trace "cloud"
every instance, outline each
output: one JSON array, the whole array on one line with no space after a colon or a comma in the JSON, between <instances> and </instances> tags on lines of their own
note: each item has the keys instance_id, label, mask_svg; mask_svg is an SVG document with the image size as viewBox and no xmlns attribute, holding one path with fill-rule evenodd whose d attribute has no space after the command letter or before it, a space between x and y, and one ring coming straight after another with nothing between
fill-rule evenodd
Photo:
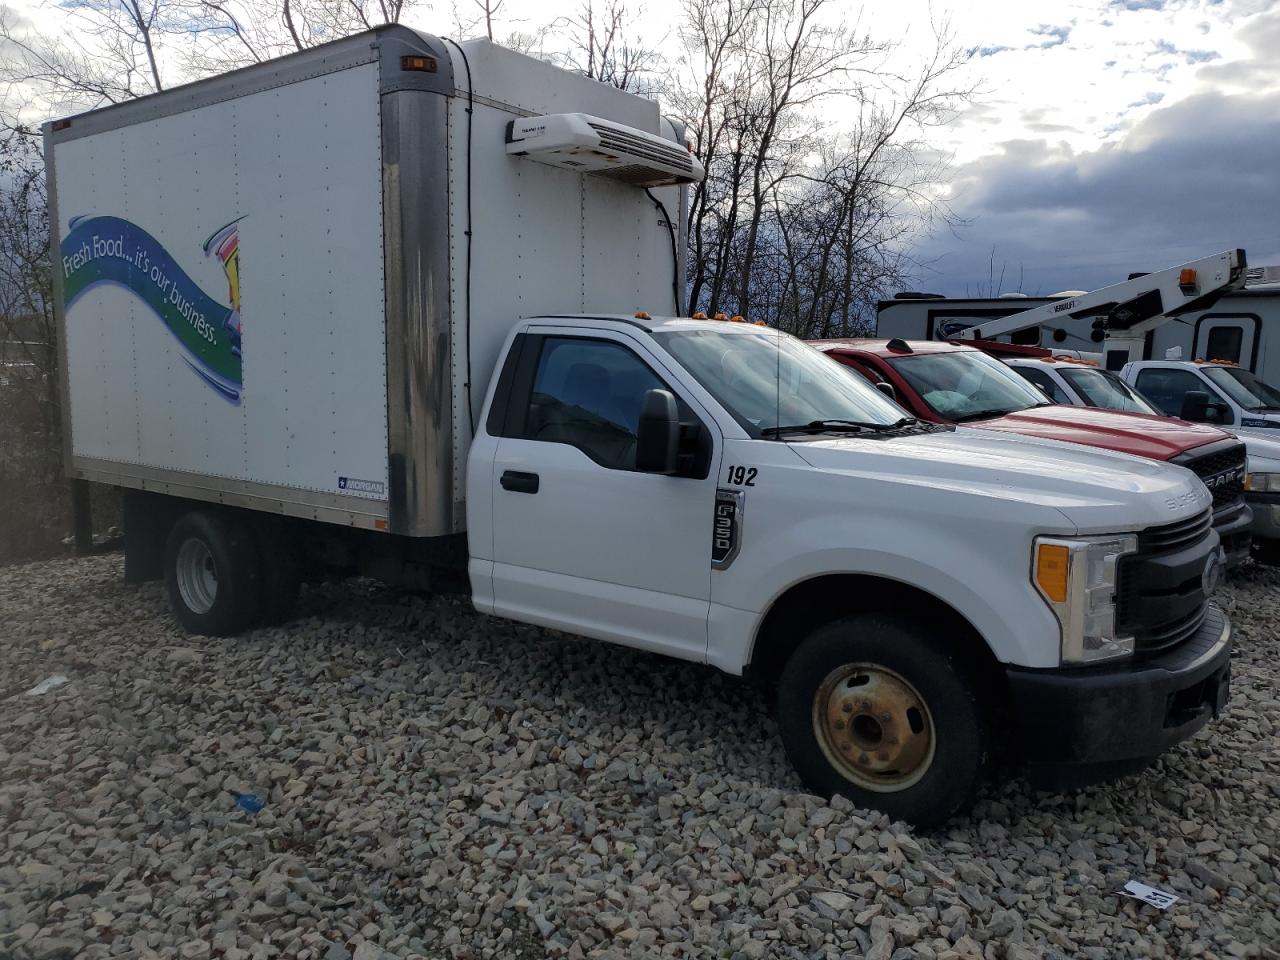
<instances>
[{"instance_id":1,"label":"cloud","mask_svg":"<svg viewBox=\"0 0 1280 960\"><path fill-rule=\"evenodd\" d=\"M988 57L1014 49L1013 47L1001 45L987 45L967 49L968 56L976 56L980 58Z\"/></svg>"},{"instance_id":2,"label":"cloud","mask_svg":"<svg viewBox=\"0 0 1280 960\"><path fill-rule=\"evenodd\" d=\"M1181 59L1185 62L1190 64L1207 62L1219 58L1220 54L1211 50L1202 50L1180 49L1168 40L1156 40L1154 45L1156 53L1170 55Z\"/></svg>"},{"instance_id":3,"label":"cloud","mask_svg":"<svg viewBox=\"0 0 1280 960\"><path fill-rule=\"evenodd\" d=\"M1006 280L1023 275L1023 293L1045 293L1064 288L1092 288L1122 279L1129 271L1158 268L1237 246L1248 249L1251 263L1280 262L1280 185L1275 158L1280 157L1280 92L1256 95L1207 92L1152 109L1119 142L1080 152L1057 140L1023 139L1001 143L998 152L961 166L952 183L953 210L966 221L954 235L939 235L920 245L914 254L929 265L918 274L924 288L960 296L986 281L993 247L996 267L1007 261Z\"/></svg>"},{"instance_id":4,"label":"cloud","mask_svg":"<svg viewBox=\"0 0 1280 960\"><path fill-rule=\"evenodd\" d=\"M1043 24L1030 30L1033 35L1046 38L1039 42L1028 45L1025 49L1046 49L1065 44L1071 33L1071 26L1055 26Z\"/></svg>"}]
</instances>

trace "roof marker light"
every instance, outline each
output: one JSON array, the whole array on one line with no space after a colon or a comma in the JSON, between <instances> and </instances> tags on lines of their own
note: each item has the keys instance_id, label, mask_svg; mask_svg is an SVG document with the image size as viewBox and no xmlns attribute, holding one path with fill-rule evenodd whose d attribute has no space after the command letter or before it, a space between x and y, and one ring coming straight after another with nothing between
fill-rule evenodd
<instances>
[{"instance_id":1,"label":"roof marker light","mask_svg":"<svg viewBox=\"0 0 1280 960\"><path fill-rule=\"evenodd\" d=\"M638 311L634 313L634 319L647 320L651 319L650 315L644 311Z\"/></svg>"},{"instance_id":2,"label":"roof marker light","mask_svg":"<svg viewBox=\"0 0 1280 960\"><path fill-rule=\"evenodd\" d=\"M745 322L745 318L739 314L735 314L729 318L731 322Z\"/></svg>"},{"instance_id":3,"label":"roof marker light","mask_svg":"<svg viewBox=\"0 0 1280 960\"><path fill-rule=\"evenodd\" d=\"M400 58L401 70L421 72L436 73L438 68L437 60L432 56L412 55L405 55Z\"/></svg>"},{"instance_id":4,"label":"roof marker light","mask_svg":"<svg viewBox=\"0 0 1280 960\"><path fill-rule=\"evenodd\" d=\"M728 316L724 312L719 312L714 315L713 319L719 321L724 321L728 320Z\"/></svg>"},{"instance_id":5,"label":"roof marker light","mask_svg":"<svg viewBox=\"0 0 1280 960\"><path fill-rule=\"evenodd\" d=\"M699 311L691 314L690 319L701 320L707 320L707 314Z\"/></svg>"},{"instance_id":6,"label":"roof marker light","mask_svg":"<svg viewBox=\"0 0 1280 960\"><path fill-rule=\"evenodd\" d=\"M1184 268L1180 271L1179 278L1179 286L1184 294L1191 294L1197 291L1197 271L1193 268Z\"/></svg>"}]
</instances>

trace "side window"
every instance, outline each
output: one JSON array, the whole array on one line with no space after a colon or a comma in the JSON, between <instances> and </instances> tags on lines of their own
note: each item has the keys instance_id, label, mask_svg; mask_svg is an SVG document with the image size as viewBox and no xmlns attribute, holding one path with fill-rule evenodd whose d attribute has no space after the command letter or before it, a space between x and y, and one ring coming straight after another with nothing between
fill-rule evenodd
<instances>
[{"instance_id":1,"label":"side window","mask_svg":"<svg viewBox=\"0 0 1280 960\"><path fill-rule=\"evenodd\" d=\"M1073 402L1050 375L1045 370L1020 366L1014 366L1014 370L1031 383L1041 388L1047 393L1054 403L1069 405Z\"/></svg>"},{"instance_id":2,"label":"side window","mask_svg":"<svg viewBox=\"0 0 1280 960\"><path fill-rule=\"evenodd\" d=\"M1234 363L1239 363L1241 355L1243 336L1243 328L1236 326L1219 326L1211 329L1208 334L1204 358L1214 360L1225 360Z\"/></svg>"},{"instance_id":3,"label":"side window","mask_svg":"<svg viewBox=\"0 0 1280 960\"><path fill-rule=\"evenodd\" d=\"M1174 369L1148 368L1139 372L1135 385L1137 389L1167 416L1180 417L1182 410L1184 397L1188 392L1197 391L1208 393L1213 400L1218 399L1216 392L1197 376L1189 371Z\"/></svg>"},{"instance_id":4,"label":"side window","mask_svg":"<svg viewBox=\"0 0 1280 960\"><path fill-rule=\"evenodd\" d=\"M670 389L632 350L612 341L564 337L546 337L535 369L523 434L524 439L571 444L604 467L634 471L636 452L636 437L643 397L650 389ZM682 420L687 412L681 403Z\"/></svg>"},{"instance_id":5,"label":"side window","mask_svg":"<svg viewBox=\"0 0 1280 960\"><path fill-rule=\"evenodd\" d=\"M857 359L846 356L841 356L837 357L833 356L839 363L863 376L868 381L874 384L885 381L886 378L867 364Z\"/></svg>"}]
</instances>

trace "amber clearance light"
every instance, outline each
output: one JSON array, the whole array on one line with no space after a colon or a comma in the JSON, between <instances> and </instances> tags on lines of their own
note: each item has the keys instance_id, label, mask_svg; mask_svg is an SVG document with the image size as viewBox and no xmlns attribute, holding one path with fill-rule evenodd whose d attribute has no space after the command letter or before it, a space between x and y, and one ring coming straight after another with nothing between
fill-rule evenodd
<instances>
[{"instance_id":1,"label":"amber clearance light","mask_svg":"<svg viewBox=\"0 0 1280 960\"><path fill-rule=\"evenodd\" d=\"M1047 597L1054 602L1063 603L1067 601L1070 554L1068 547L1057 544L1042 544L1037 547L1035 579L1037 584Z\"/></svg>"}]
</instances>

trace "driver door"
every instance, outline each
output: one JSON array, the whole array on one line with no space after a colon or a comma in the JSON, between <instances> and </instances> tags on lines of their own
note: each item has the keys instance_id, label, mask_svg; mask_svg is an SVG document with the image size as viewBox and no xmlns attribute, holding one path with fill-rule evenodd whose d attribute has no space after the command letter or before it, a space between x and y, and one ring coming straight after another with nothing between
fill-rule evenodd
<instances>
[{"instance_id":1,"label":"driver door","mask_svg":"<svg viewBox=\"0 0 1280 960\"><path fill-rule=\"evenodd\" d=\"M554 329L528 336L511 387L507 421L492 464L494 613L689 659L705 660L710 593L712 529L721 441L712 419L690 402L659 362L639 341L611 331ZM698 419L711 438L712 452L703 476L666 476L635 470L636 432L644 393L659 387L676 395L683 421Z\"/></svg>"}]
</instances>

